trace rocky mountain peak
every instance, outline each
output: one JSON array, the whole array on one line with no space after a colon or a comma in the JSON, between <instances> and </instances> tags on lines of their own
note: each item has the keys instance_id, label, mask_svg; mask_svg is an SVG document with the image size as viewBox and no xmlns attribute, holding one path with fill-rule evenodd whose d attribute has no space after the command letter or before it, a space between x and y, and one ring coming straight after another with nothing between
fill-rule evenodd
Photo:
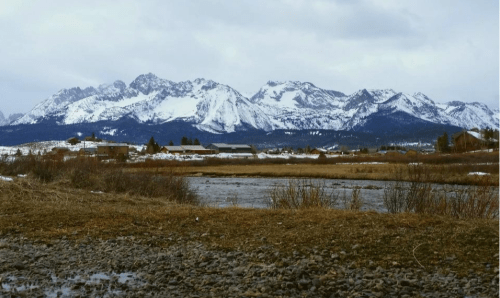
<instances>
[{"instance_id":1,"label":"rocky mountain peak","mask_svg":"<svg viewBox=\"0 0 500 298\"><path fill-rule=\"evenodd\" d=\"M157 91L163 88L171 87L174 83L168 80L162 79L151 73L143 74L138 76L134 81L130 83L129 87L139 91L146 95L153 91Z\"/></svg>"}]
</instances>

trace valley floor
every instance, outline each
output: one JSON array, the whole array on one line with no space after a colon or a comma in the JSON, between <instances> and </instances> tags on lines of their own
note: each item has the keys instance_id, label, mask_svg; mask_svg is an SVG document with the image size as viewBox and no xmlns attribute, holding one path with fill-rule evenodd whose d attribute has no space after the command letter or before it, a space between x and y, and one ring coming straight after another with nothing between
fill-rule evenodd
<instances>
[{"instance_id":1,"label":"valley floor","mask_svg":"<svg viewBox=\"0 0 500 298\"><path fill-rule=\"evenodd\" d=\"M276 297L340 297L370 295L377 297L498 297L499 228L498 219L461 220L449 217L403 213L391 214L324 209L283 210L232 208L219 209L175 204L160 198L148 198L127 194L101 193L72 188L64 181L44 184L34 180L17 178L12 181L0 181L0 294L19 296L47 295L90 296L147 296L196 297L216 296L233 297L249 296Z\"/></svg>"}]
</instances>

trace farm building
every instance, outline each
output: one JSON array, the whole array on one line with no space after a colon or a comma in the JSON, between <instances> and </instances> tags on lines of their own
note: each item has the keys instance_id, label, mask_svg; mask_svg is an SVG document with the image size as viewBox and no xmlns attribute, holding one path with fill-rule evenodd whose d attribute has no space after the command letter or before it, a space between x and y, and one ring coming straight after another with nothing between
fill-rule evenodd
<instances>
[{"instance_id":1,"label":"farm building","mask_svg":"<svg viewBox=\"0 0 500 298\"><path fill-rule=\"evenodd\" d=\"M315 148L309 152L311 153L309 154L316 154L318 155L322 153L327 154L329 154L329 151L327 149L321 148Z\"/></svg>"},{"instance_id":2,"label":"farm building","mask_svg":"<svg viewBox=\"0 0 500 298\"><path fill-rule=\"evenodd\" d=\"M160 150L160 152L174 154L183 154L186 152L184 148L181 146L163 146Z\"/></svg>"},{"instance_id":3,"label":"farm building","mask_svg":"<svg viewBox=\"0 0 500 298\"><path fill-rule=\"evenodd\" d=\"M204 146L198 145L182 145L180 146L164 146L161 148L161 152L165 153L176 154L198 154L202 155L207 154L213 154L214 152L215 151L202 147Z\"/></svg>"},{"instance_id":4,"label":"farm building","mask_svg":"<svg viewBox=\"0 0 500 298\"><path fill-rule=\"evenodd\" d=\"M253 153L252 150L251 146L243 144L234 144L216 143L212 143L205 148L212 150L213 150L214 153Z\"/></svg>"},{"instance_id":5,"label":"farm building","mask_svg":"<svg viewBox=\"0 0 500 298\"><path fill-rule=\"evenodd\" d=\"M471 131L465 131L457 133L452 136L455 150L460 151L468 151L481 149L486 148L493 143L497 143L498 145L498 140L495 139L485 140L482 133L477 131L469 130Z\"/></svg>"},{"instance_id":6,"label":"farm building","mask_svg":"<svg viewBox=\"0 0 500 298\"><path fill-rule=\"evenodd\" d=\"M207 149L200 145L182 145L182 146L186 151L186 153L193 154L212 154L213 152L213 150Z\"/></svg>"},{"instance_id":7,"label":"farm building","mask_svg":"<svg viewBox=\"0 0 500 298\"><path fill-rule=\"evenodd\" d=\"M51 148L53 149L51 150L53 154L58 154L62 155L67 154L70 152L70 149L66 147L53 147L55 148Z\"/></svg>"},{"instance_id":8,"label":"farm building","mask_svg":"<svg viewBox=\"0 0 500 298\"><path fill-rule=\"evenodd\" d=\"M88 147L86 148L82 148L79 150L79 154L82 155L93 155L97 154L97 148L95 147Z\"/></svg>"},{"instance_id":9,"label":"farm building","mask_svg":"<svg viewBox=\"0 0 500 298\"><path fill-rule=\"evenodd\" d=\"M97 156L104 159L107 158L121 158L128 157L129 153L129 149L128 145L124 144L105 144L101 145L97 145Z\"/></svg>"}]
</instances>

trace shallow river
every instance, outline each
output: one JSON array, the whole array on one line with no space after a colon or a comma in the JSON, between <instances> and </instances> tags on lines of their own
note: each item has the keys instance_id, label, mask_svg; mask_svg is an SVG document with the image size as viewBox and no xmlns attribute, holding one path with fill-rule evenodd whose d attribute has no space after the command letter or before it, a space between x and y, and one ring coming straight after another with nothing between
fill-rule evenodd
<instances>
[{"instance_id":1,"label":"shallow river","mask_svg":"<svg viewBox=\"0 0 500 298\"><path fill-rule=\"evenodd\" d=\"M267 208L269 200L269 192L274 186L287 184L289 178L224 178L202 177L188 177L191 186L201 198L203 203L213 207L225 207L237 205L241 207L262 208ZM310 179L314 183L324 183L327 193L335 192L341 198L345 196L351 197L352 188L361 187L360 193L364 203L362 210L367 210L386 211L383 202L383 187L392 182L384 181L358 180L323 179ZM339 198L339 207L343 206L342 200Z\"/></svg>"},{"instance_id":2,"label":"shallow river","mask_svg":"<svg viewBox=\"0 0 500 298\"><path fill-rule=\"evenodd\" d=\"M270 190L277 185L286 185L290 178L228 178L206 177L188 177L191 186L200 197L203 204L213 207L222 207L237 206L249 208L268 208L270 200ZM344 198L350 200L353 189L360 189L360 195L363 202L361 210L373 210L379 212L387 212L383 202L384 192L384 188L396 183L393 181L357 180L329 179L307 179L307 182L317 185L319 184L324 185L326 193L337 197L337 208L344 208ZM431 188L436 191L444 191L449 195L455 194L456 189L467 188L467 186L440 184L431 184ZM406 189L410 184L402 182L401 186ZM494 193L498 193L498 187L493 188Z\"/></svg>"}]
</instances>

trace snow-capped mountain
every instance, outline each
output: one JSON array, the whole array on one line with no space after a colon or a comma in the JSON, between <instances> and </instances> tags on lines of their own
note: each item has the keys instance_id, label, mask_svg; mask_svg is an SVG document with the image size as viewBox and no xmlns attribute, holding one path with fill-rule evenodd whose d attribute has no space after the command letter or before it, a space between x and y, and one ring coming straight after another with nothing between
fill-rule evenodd
<instances>
[{"instance_id":1,"label":"snow-capped mountain","mask_svg":"<svg viewBox=\"0 0 500 298\"><path fill-rule=\"evenodd\" d=\"M124 117L132 118L142 123L146 122L158 124L179 120L191 123L202 130L214 132L232 132L247 125L254 128L265 130L273 130L272 120L260 108L231 87L208 80L202 79L177 83L161 79L152 74L138 76L128 87L123 82L117 81L111 85L102 85L97 88L90 87L83 90L79 88L65 89L47 99L21 118L12 124L35 124L50 118L58 118L58 124L69 124L93 122L106 120L115 121Z\"/></svg>"},{"instance_id":2,"label":"snow-capped mountain","mask_svg":"<svg viewBox=\"0 0 500 298\"><path fill-rule=\"evenodd\" d=\"M210 80L200 79L178 83L159 78L152 73L138 76L129 86L121 81L97 87L63 89L34 107L31 111L15 121L10 125L33 124L54 120L60 125L114 121L121 119L133 119L139 123L162 124L178 121L187 123L200 130L215 133L225 133L251 129L270 131L281 129L303 130L308 129L341 130L350 130L363 127L371 117L398 113L433 123L469 128L499 127L499 115L498 110L491 111L486 105L479 103L452 102L443 104L437 104L422 93L409 94L399 93L391 89L381 90L371 90L363 89L350 95L336 91L323 89L307 82L282 82L270 81L249 99L231 87Z\"/></svg>"}]
</instances>

